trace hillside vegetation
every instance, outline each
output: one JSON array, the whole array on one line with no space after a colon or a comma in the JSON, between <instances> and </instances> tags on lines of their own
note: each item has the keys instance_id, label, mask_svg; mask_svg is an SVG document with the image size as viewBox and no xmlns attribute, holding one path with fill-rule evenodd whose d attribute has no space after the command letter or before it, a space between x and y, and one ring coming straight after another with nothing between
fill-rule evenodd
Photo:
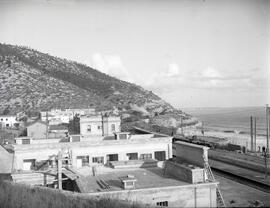
<instances>
[{"instance_id":1,"label":"hillside vegetation","mask_svg":"<svg viewBox=\"0 0 270 208\"><path fill-rule=\"evenodd\" d=\"M100 72L88 66L72 61L56 57L25 47L4 44L0 44L0 112L12 112L42 110L48 110L52 108L94 108L98 110L104 110L117 109L122 113L126 113L126 118L133 114L132 120L136 120L142 117L151 117L169 114L188 116L179 111L150 91L148 91L139 86L123 81Z\"/></svg>"}]
</instances>

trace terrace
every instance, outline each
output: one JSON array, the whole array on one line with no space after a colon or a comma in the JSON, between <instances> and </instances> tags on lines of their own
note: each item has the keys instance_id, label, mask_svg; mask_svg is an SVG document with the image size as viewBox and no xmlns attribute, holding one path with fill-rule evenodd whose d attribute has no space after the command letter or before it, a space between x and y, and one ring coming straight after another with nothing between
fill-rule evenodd
<instances>
[{"instance_id":1,"label":"terrace","mask_svg":"<svg viewBox=\"0 0 270 208\"><path fill-rule=\"evenodd\" d=\"M135 189L155 188L159 187L180 186L191 184L190 183L180 180L174 177L164 173L164 169L157 167L151 168L139 168L119 170L119 169L112 171L109 173L102 174L95 176L87 176L80 179L84 182L83 187L84 193L90 193L108 191L118 191L124 189L121 180L129 175L133 175L136 180L135 185ZM108 188L104 188L100 183L100 181L104 181Z\"/></svg>"}]
</instances>

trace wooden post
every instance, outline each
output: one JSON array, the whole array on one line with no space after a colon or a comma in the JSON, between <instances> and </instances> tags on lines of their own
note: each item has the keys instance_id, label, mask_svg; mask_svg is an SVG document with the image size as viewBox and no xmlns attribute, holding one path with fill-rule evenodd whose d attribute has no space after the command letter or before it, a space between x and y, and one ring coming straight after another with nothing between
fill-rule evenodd
<instances>
[{"instance_id":1,"label":"wooden post","mask_svg":"<svg viewBox=\"0 0 270 208\"><path fill-rule=\"evenodd\" d=\"M250 120L250 129L251 143L251 152L253 152L253 119L251 115Z\"/></svg>"},{"instance_id":2,"label":"wooden post","mask_svg":"<svg viewBox=\"0 0 270 208\"><path fill-rule=\"evenodd\" d=\"M57 159L58 161L57 168L58 166L57 171L58 169L57 173L58 171L58 189L61 190L62 190L62 153L63 152L59 151Z\"/></svg>"}]
</instances>

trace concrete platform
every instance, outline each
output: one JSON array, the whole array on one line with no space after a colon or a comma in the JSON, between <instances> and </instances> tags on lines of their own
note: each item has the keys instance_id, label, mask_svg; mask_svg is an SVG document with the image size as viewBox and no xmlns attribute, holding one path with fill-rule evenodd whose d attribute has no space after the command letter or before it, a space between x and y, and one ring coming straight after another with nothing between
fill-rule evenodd
<instances>
[{"instance_id":1,"label":"concrete platform","mask_svg":"<svg viewBox=\"0 0 270 208\"><path fill-rule=\"evenodd\" d=\"M230 164L224 162L218 161L211 159L209 159L209 163L211 167L232 173L248 179L252 180L269 185L270 187L270 174L268 171L268 175L267 179L263 178L266 176L263 173L245 168Z\"/></svg>"},{"instance_id":2,"label":"concrete platform","mask_svg":"<svg viewBox=\"0 0 270 208\"><path fill-rule=\"evenodd\" d=\"M220 185L219 184L220 189L225 201L226 205L226 207L247 207L251 206L251 202L257 201L257 200L261 202L266 206L264 207L270 207L270 194L251 187L237 182L227 178L217 175L215 175L216 180L219 181Z\"/></svg>"}]
</instances>

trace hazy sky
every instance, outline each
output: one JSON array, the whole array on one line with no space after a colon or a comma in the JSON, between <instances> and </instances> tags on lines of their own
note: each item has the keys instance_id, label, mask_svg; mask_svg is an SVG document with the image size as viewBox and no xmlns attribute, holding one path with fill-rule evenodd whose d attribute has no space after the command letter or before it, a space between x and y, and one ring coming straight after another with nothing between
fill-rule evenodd
<instances>
[{"instance_id":1,"label":"hazy sky","mask_svg":"<svg viewBox=\"0 0 270 208\"><path fill-rule=\"evenodd\" d=\"M23 45L54 55L84 63L110 75L138 84L155 93L177 107L241 106L261 106L270 101L270 1L226 0L189 0L185 1L175 0L78 0L26 0L0 0L0 42L5 43Z\"/></svg>"}]
</instances>

